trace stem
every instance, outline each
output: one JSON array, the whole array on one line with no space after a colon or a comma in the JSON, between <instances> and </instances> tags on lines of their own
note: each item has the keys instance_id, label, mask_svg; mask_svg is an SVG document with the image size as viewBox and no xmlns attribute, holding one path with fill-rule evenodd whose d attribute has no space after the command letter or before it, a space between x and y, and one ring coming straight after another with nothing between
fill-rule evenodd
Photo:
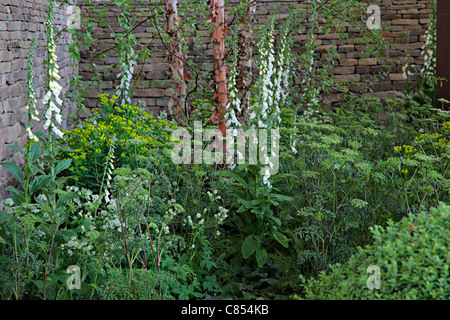
<instances>
[{"instance_id":1,"label":"stem","mask_svg":"<svg viewBox=\"0 0 450 320\"><path fill-rule=\"evenodd\" d=\"M48 267L50 263L54 241L59 225L56 226L54 234L53 232L52 234L52 238L49 251L48 257L46 265L46 268L44 276L43 295L43 299L46 300L46 285L47 275L49 274L48 269ZM53 212L52 220L51 224L53 228L54 217L56 216L56 209L55 212Z\"/></svg>"},{"instance_id":2,"label":"stem","mask_svg":"<svg viewBox=\"0 0 450 320\"><path fill-rule=\"evenodd\" d=\"M16 231L16 223L14 219L14 232L13 236L14 246L14 252L13 257L14 261L16 264L16 288L15 292L16 298L17 299L18 286L19 270L19 261L17 252L17 248Z\"/></svg>"},{"instance_id":3,"label":"stem","mask_svg":"<svg viewBox=\"0 0 450 320\"><path fill-rule=\"evenodd\" d=\"M155 252L153 243L152 238L150 232L150 228L148 224L147 220L144 215L143 217L146 224L147 230L148 235L152 252L157 268L158 276L160 276L160 260L157 256ZM151 197L150 199L151 191L151 180L149 183L148 199L149 198L148 204L147 217L150 215L150 211ZM159 298L161 298L161 282L159 279Z\"/></svg>"},{"instance_id":4,"label":"stem","mask_svg":"<svg viewBox=\"0 0 450 320\"><path fill-rule=\"evenodd\" d=\"M136 290L134 280L134 276L128 250L127 241L125 233L125 229L123 219L124 221L123 212L121 209L120 219L121 217L121 224L122 234L125 252L128 265L129 265L131 277L132 277L131 282L132 282L133 290L135 298L137 297L136 292Z\"/></svg>"}]
</instances>

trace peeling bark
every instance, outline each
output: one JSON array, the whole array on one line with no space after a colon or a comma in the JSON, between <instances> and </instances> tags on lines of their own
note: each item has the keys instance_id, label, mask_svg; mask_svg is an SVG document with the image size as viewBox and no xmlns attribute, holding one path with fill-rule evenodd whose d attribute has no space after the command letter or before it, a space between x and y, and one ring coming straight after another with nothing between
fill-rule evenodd
<instances>
[{"instance_id":1,"label":"peeling bark","mask_svg":"<svg viewBox=\"0 0 450 320\"><path fill-rule=\"evenodd\" d=\"M226 112L229 99L228 95L227 72L225 57L225 40L228 27L226 24L226 16L224 10L224 0L210 0L210 16L208 21L213 27L212 39L213 41L214 67L214 93L213 98L214 102L211 119L212 124L216 124L224 137L226 136L226 128L224 116Z\"/></svg>"},{"instance_id":2,"label":"peeling bark","mask_svg":"<svg viewBox=\"0 0 450 320\"><path fill-rule=\"evenodd\" d=\"M168 45L169 51L169 60L170 64L169 67L171 71L174 84L175 93L171 98L169 102L169 109L175 106L175 118L178 125L185 125L186 118L185 107L187 88L187 83L191 77L184 67L185 56L182 49L182 41L180 33L180 20L177 8L177 0L165 0L166 21L165 30L170 37L170 41Z\"/></svg>"}]
</instances>

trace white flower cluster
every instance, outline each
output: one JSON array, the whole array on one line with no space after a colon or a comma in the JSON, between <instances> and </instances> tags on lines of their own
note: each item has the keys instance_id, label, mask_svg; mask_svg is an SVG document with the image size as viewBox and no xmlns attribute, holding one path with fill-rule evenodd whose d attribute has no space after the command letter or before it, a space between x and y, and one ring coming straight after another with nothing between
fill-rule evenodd
<instances>
[{"instance_id":1,"label":"white flower cluster","mask_svg":"<svg viewBox=\"0 0 450 320\"><path fill-rule=\"evenodd\" d=\"M7 206L12 207L14 204L13 200L11 199L13 198L7 198L4 200L4 204Z\"/></svg>"},{"instance_id":2,"label":"white flower cluster","mask_svg":"<svg viewBox=\"0 0 450 320\"><path fill-rule=\"evenodd\" d=\"M280 33L280 40L278 44L278 49L276 55L274 48L274 33L275 19L273 15L266 26L265 30L261 33L258 45L259 51L259 55L257 67L258 71L257 92L256 101L250 108L249 121L249 125L254 129L258 128L263 129L265 128L274 130L278 133L278 137L272 137L272 149L277 148L276 144L277 138L279 139L279 132L277 131L282 120L280 116L281 109L287 102L290 89L290 70L289 65L291 58L291 48L292 40L289 33L292 16L291 12ZM266 161L263 163L269 166L262 169L263 177L263 183L272 188L269 180L274 164L270 162L266 154ZM270 150L259 150L267 152Z\"/></svg>"},{"instance_id":3,"label":"white flower cluster","mask_svg":"<svg viewBox=\"0 0 450 320\"><path fill-rule=\"evenodd\" d=\"M224 220L228 217L228 214L229 210L224 208L221 206L219 206L218 210L220 211L214 215L214 216L216 220L218 225L219 225L223 224Z\"/></svg>"},{"instance_id":4,"label":"white flower cluster","mask_svg":"<svg viewBox=\"0 0 450 320\"><path fill-rule=\"evenodd\" d=\"M48 201L47 197L43 194L40 194L36 197L39 199L46 202L47 201Z\"/></svg>"},{"instance_id":5,"label":"white flower cluster","mask_svg":"<svg viewBox=\"0 0 450 320\"><path fill-rule=\"evenodd\" d=\"M72 217L81 221L89 220L93 221L97 221L101 223L101 229L106 230L106 229L122 231L117 209L116 199L112 199L108 202L106 210L102 210L94 217L94 213L96 212L101 200L99 194L94 194L91 190L84 188L79 188L75 186L66 187L67 191L76 193L77 197L73 198L68 204L73 204L72 211ZM93 223L89 225L89 230L86 230L83 225L81 226L82 232L88 232L97 229ZM127 226L126 222L123 226Z\"/></svg>"},{"instance_id":6,"label":"white flower cluster","mask_svg":"<svg viewBox=\"0 0 450 320\"><path fill-rule=\"evenodd\" d=\"M62 89L58 82L61 78L58 73L59 66L57 64L57 57L55 53L56 47L53 30L53 19L52 17L54 9L54 1L50 2L49 19L44 23L47 27L47 38L48 60L48 91L43 99L43 104L47 106L47 110L45 115L46 121L43 128L46 130L50 129L55 134L62 138L64 137L62 131L57 128L53 122L53 118L61 126L62 120L61 111L58 106L62 106L63 102L59 97Z\"/></svg>"},{"instance_id":7,"label":"white flower cluster","mask_svg":"<svg viewBox=\"0 0 450 320\"><path fill-rule=\"evenodd\" d=\"M194 230L199 230L203 228L211 229L216 228L223 224L228 215L229 210L221 206L218 207L218 212L215 212L213 216L209 214L211 209L212 208L204 208L202 212L198 212L192 216L188 214L181 220L184 226L188 225ZM207 194L212 204L217 200L221 200L221 196L217 195L218 191L214 190L213 192L207 192ZM216 231L216 236L220 235L220 231Z\"/></svg>"},{"instance_id":8,"label":"white flower cluster","mask_svg":"<svg viewBox=\"0 0 450 320\"><path fill-rule=\"evenodd\" d=\"M295 149L296 141L294 141L291 147L292 152L295 154L299 153L298 152L296 148Z\"/></svg>"},{"instance_id":9,"label":"white flower cluster","mask_svg":"<svg viewBox=\"0 0 450 320\"><path fill-rule=\"evenodd\" d=\"M409 79L412 74L413 76L413 72L410 70L411 68L414 69L414 64L411 65L408 60L402 68L403 76L404 79Z\"/></svg>"},{"instance_id":10,"label":"white flower cluster","mask_svg":"<svg viewBox=\"0 0 450 320\"><path fill-rule=\"evenodd\" d=\"M276 76L274 80L275 92L274 91L275 106L277 114L277 118L278 122L281 122L280 113L280 108L286 104L289 94L289 88L290 84L289 82L291 74L289 67L288 67L291 61L291 48L292 40L289 35L289 31L291 14L283 27L281 34L277 58L277 63Z\"/></svg>"},{"instance_id":11,"label":"white flower cluster","mask_svg":"<svg viewBox=\"0 0 450 320\"><path fill-rule=\"evenodd\" d=\"M214 190L212 194L210 191L207 191L207 194L210 200L213 202L216 200L222 199L221 198L221 196L216 194L219 192L216 190Z\"/></svg>"},{"instance_id":12,"label":"white flower cluster","mask_svg":"<svg viewBox=\"0 0 450 320\"><path fill-rule=\"evenodd\" d=\"M275 92L274 91L275 87L272 78L274 71L274 63L275 59L274 54L274 36L273 38L274 24L272 19L269 23L267 33L262 36L259 42L260 57L258 67L259 74L258 93L258 101L250 110L250 122L257 122L257 126L260 128L267 128L269 117L275 102L274 97ZM279 109L275 105L275 111L279 114Z\"/></svg>"},{"instance_id":13,"label":"white flower cluster","mask_svg":"<svg viewBox=\"0 0 450 320\"><path fill-rule=\"evenodd\" d=\"M38 142L39 140L36 135L35 136L31 130L31 121L34 120L39 122L41 120L36 116L40 115L37 109L37 102L35 94L35 91L33 87L34 77L33 69L35 49L36 47L36 37L34 37L30 46L30 49L28 57L28 77L27 81L28 95L28 105L25 107L28 112L28 125L26 129L27 134L30 141Z\"/></svg>"},{"instance_id":14,"label":"white flower cluster","mask_svg":"<svg viewBox=\"0 0 450 320\"><path fill-rule=\"evenodd\" d=\"M187 222L186 219L183 219L184 225L186 222L192 227L193 227L193 223L192 219L190 215L187 216Z\"/></svg>"},{"instance_id":15,"label":"white flower cluster","mask_svg":"<svg viewBox=\"0 0 450 320\"><path fill-rule=\"evenodd\" d=\"M227 106L227 112L224 117L227 119L226 126L229 127L233 127L231 126L237 127L241 126L241 124L236 115L236 111L240 113L241 112L242 112L240 99L237 96L237 89L235 85L234 85L233 89L230 90L229 95L230 102Z\"/></svg>"},{"instance_id":16,"label":"white flower cluster","mask_svg":"<svg viewBox=\"0 0 450 320\"><path fill-rule=\"evenodd\" d=\"M116 139L114 136L111 140L111 143L105 167L106 169L104 176L104 179L106 175L106 181L105 194L104 199L107 204L112 200L109 198L110 194L109 189L107 189L111 187L112 174L115 167L114 164L115 155L114 157L115 149L115 145Z\"/></svg>"},{"instance_id":17,"label":"white flower cluster","mask_svg":"<svg viewBox=\"0 0 450 320\"><path fill-rule=\"evenodd\" d=\"M260 128L277 128L281 122L280 111L281 107L286 104L289 93L290 68L286 66L290 63L291 50L290 49L291 41L289 33L290 22L291 16L289 16L281 31L277 53L275 56L274 45L274 19L269 21L266 32L262 34L259 43L259 59L258 68L259 74L257 103L251 108L250 119Z\"/></svg>"},{"instance_id":18,"label":"white flower cluster","mask_svg":"<svg viewBox=\"0 0 450 320\"><path fill-rule=\"evenodd\" d=\"M80 216L85 209L88 214L87 218L92 219L92 213L96 211L96 210L100 204L100 199L99 195L95 194L90 190L85 188L79 188L75 186L69 186L65 188L69 192L74 192L77 196L70 201L69 204L74 204L74 210L78 211Z\"/></svg>"},{"instance_id":19,"label":"white flower cluster","mask_svg":"<svg viewBox=\"0 0 450 320\"><path fill-rule=\"evenodd\" d=\"M183 225L189 224L188 225L193 229L197 229L203 225L205 221L203 217L205 215L206 215L208 210L205 208L204 207L203 216L201 213L197 213L195 216L195 217L197 220L195 223L190 215L188 213L187 218L183 218Z\"/></svg>"},{"instance_id":20,"label":"white flower cluster","mask_svg":"<svg viewBox=\"0 0 450 320\"><path fill-rule=\"evenodd\" d=\"M118 74L118 78L120 78L120 82L117 88L116 93L117 96L121 97L121 104L131 104L131 81L133 77L134 67L136 65L134 49L130 47L128 51L124 53L122 59L121 57L122 63L122 72Z\"/></svg>"},{"instance_id":21,"label":"white flower cluster","mask_svg":"<svg viewBox=\"0 0 450 320\"><path fill-rule=\"evenodd\" d=\"M270 171L268 167L266 167L264 171L263 179L263 183L269 187L270 189L272 186L270 182L269 179L271 176Z\"/></svg>"},{"instance_id":22,"label":"white flower cluster","mask_svg":"<svg viewBox=\"0 0 450 320\"><path fill-rule=\"evenodd\" d=\"M110 220L105 220L107 221L103 224L102 229L106 229L117 230L118 232L122 232L120 220L117 218ZM126 223L124 223L125 228L126 227Z\"/></svg>"},{"instance_id":23,"label":"white flower cluster","mask_svg":"<svg viewBox=\"0 0 450 320\"><path fill-rule=\"evenodd\" d=\"M425 34L426 41L422 49L424 58L424 64L421 70L421 73L424 78L430 79L434 79L436 75L436 44L437 38L436 15L436 2L437 1L433 0L431 5L432 9L430 15L429 27Z\"/></svg>"},{"instance_id":24,"label":"white flower cluster","mask_svg":"<svg viewBox=\"0 0 450 320\"><path fill-rule=\"evenodd\" d=\"M30 117L32 120L39 121L41 120L36 116L39 115L39 112L37 111L35 102L32 102L30 110L31 109L30 113L31 115ZM29 140L31 140L35 142L38 142L39 140L37 136L32 132L31 127L29 124L26 129L26 130ZM28 110L29 109L29 105L25 108Z\"/></svg>"},{"instance_id":25,"label":"white flower cluster","mask_svg":"<svg viewBox=\"0 0 450 320\"><path fill-rule=\"evenodd\" d=\"M172 221L177 217L177 215L184 211L183 207L177 204L175 199L171 199L168 201L168 205L174 208L170 208L165 212L163 221L158 220L154 220L150 216L149 226L160 236L164 235L166 236L170 234L170 230L169 226ZM176 235L173 239L166 244L170 246L174 246L175 242ZM190 225L192 225L192 218L188 215ZM184 223L186 223L186 219L183 219ZM147 236L141 235L145 238Z\"/></svg>"},{"instance_id":26,"label":"white flower cluster","mask_svg":"<svg viewBox=\"0 0 450 320\"><path fill-rule=\"evenodd\" d=\"M229 98L229 102L227 106L227 111L224 116L227 120L226 125L228 127L240 127L241 125L240 121L237 119L236 112L240 113L242 112L240 99L237 96L238 90L236 85L237 77L238 52L237 43L237 25L235 30L232 44L233 54L233 62L228 81Z\"/></svg>"},{"instance_id":27,"label":"white flower cluster","mask_svg":"<svg viewBox=\"0 0 450 320\"><path fill-rule=\"evenodd\" d=\"M71 257L74 253L74 251L78 250L84 253L88 253L92 255L95 255L95 251L92 251L93 247L89 242L85 241L77 241L77 237L71 237L69 241L65 244L61 244L60 248L62 249L60 250L67 250L67 252Z\"/></svg>"},{"instance_id":28,"label":"white flower cluster","mask_svg":"<svg viewBox=\"0 0 450 320\"><path fill-rule=\"evenodd\" d=\"M170 221L171 220L177 216L177 215L180 211L176 206L174 211L172 208L167 209L169 210L165 212L165 219ZM169 202L170 204L170 199Z\"/></svg>"}]
</instances>

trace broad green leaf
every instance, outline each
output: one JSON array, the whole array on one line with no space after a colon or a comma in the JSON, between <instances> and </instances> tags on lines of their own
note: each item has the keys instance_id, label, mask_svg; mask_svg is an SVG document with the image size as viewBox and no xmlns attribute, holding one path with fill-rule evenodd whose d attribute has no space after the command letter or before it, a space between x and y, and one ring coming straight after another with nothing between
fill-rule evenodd
<instances>
[{"instance_id":1,"label":"broad green leaf","mask_svg":"<svg viewBox=\"0 0 450 320\"><path fill-rule=\"evenodd\" d=\"M33 193L37 192L48 185L48 184L54 180L53 176L45 175L43 176L39 176L32 181L30 188L30 192Z\"/></svg>"},{"instance_id":2,"label":"broad green leaf","mask_svg":"<svg viewBox=\"0 0 450 320\"><path fill-rule=\"evenodd\" d=\"M263 266L267 260L267 252L264 248L260 247L256 249L256 257L257 263L260 268L263 267Z\"/></svg>"},{"instance_id":3,"label":"broad green leaf","mask_svg":"<svg viewBox=\"0 0 450 320\"><path fill-rule=\"evenodd\" d=\"M59 174L62 171L70 167L72 160L73 159L68 159L60 161L59 161L56 167L55 171L55 175Z\"/></svg>"},{"instance_id":4,"label":"broad green leaf","mask_svg":"<svg viewBox=\"0 0 450 320\"><path fill-rule=\"evenodd\" d=\"M24 182L24 175L21 169L16 165L12 163L6 162L4 162L0 164L1 165L7 169L22 185Z\"/></svg>"},{"instance_id":5,"label":"broad green leaf","mask_svg":"<svg viewBox=\"0 0 450 320\"><path fill-rule=\"evenodd\" d=\"M58 230L57 234L61 236L67 242L73 237L77 237L77 233L72 230Z\"/></svg>"},{"instance_id":6,"label":"broad green leaf","mask_svg":"<svg viewBox=\"0 0 450 320\"><path fill-rule=\"evenodd\" d=\"M17 147L19 146L11 145L7 145L9 146L5 146L7 147L21 153L25 155L26 154L25 150L22 150L24 149Z\"/></svg>"},{"instance_id":7,"label":"broad green leaf","mask_svg":"<svg viewBox=\"0 0 450 320\"><path fill-rule=\"evenodd\" d=\"M241 248L243 258L246 259L248 258L255 252L259 245L259 241L252 235L249 235L244 241Z\"/></svg>"},{"instance_id":8,"label":"broad green leaf","mask_svg":"<svg viewBox=\"0 0 450 320\"><path fill-rule=\"evenodd\" d=\"M76 193L72 192L65 194L59 197L57 204L58 207L62 207L65 203L72 199L76 197Z\"/></svg>"},{"instance_id":9,"label":"broad green leaf","mask_svg":"<svg viewBox=\"0 0 450 320\"><path fill-rule=\"evenodd\" d=\"M25 197L24 192L17 190L13 187L11 186L9 186L5 188L5 190L10 192L11 199L13 200L15 206L19 206L25 201Z\"/></svg>"},{"instance_id":10,"label":"broad green leaf","mask_svg":"<svg viewBox=\"0 0 450 320\"><path fill-rule=\"evenodd\" d=\"M289 243L288 245L289 240L285 235L277 231L276 230L273 234L273 235L277 242L284 246L282 247L288 248Z\"/></svg>"},{"instance_id":11,"label":"broad green leaf","mask_svg":"<svg viewBox=\"0 0 450 320\"><path fill-rule=\"evenodd\" d=\"M43 289L44 281L42 280L30 280L30 282L32 282L37 287L39 291L42 291Z\"/></svg>"},{"instance_id":12,"label":"broad green leaf","mask_svg":"<svg viewBox=\"0 0 450 320\"><path fill-rule=\"evenodd\" d=\"M175 207L181 212L185 212L185 210L182 206L178 204L174 204Z\"/></svg>"},{"instance_id":13,"label":"broad green leaf","mask_svg":"<svg viewBox=\"0 0 450 320\"><path fill-rule=\"evenodd\" d=\"M43 174L44 173L43 170L42 170L36 166L35 165L31 165L29 166L32 177L33 176L37 174L39 172Z\"/></svg>"},{"instance_id":14,"label":"broad green leaf","mask_svg":"<svg viewBox=\"0 0 450 320\"><path fill-rule=\"evenodd\" d=\"M278 226L281 226L281 220L278 218L272 215L268 217L273 220Z\"/></svg>"},{"instance_id":15,"label":"broad green leaf","mask_svg":"<svg viewBox=\"0 0 450 320\"><path fill-rule=\"evenodd\" d=\"M250 188L246 181L240 176L237 173L230 170L223 170L225 171L221 171L219 175L222 177L228 177L233 179L237 181L244 187L247 189L251 189Z\"/></svg>"},{"instance_id":16,"label":"broad green leaf","mask_svg":"<svg viewBox=\"0 0 450 320\"><path fill-rule=\"evenodd\" d=\"M36 143L31 146L30 156L31 162L32 163L36 162L39 158L41 154L41 147L40 143Z\"/></svg>"},{"instance_id":17,"label":"broad green leaf","mask_svg":"<svg viewBox=\"0 0 450 320\"><path fill-rule=\"evenodd\" d=\"M82 232L83 229L87 231L88 230L90 229L90 224L91 226L92 222L91 220L83 220L82 224L75 229L76 232Z\"/></svg>"},{"instance_id":18,"label":"broad green leaf","mask_svg":"<svg viewBox=\"0 0 450 320\"><path fill-rule=\"evenodd\" d=\"M64 176L62 177L58 177L60 178L56 179L56 183L58 187L58 188L63 189L66 184L67 186L67 181L75 176Z\"/></svg>"},{"instance_id":19,"label":"broad green leaf","mask_svg":"<svg viewBox=\"0 0 450 320\"><path fill-rule=\"evenodd\" d=\"M253 200L249 201L242 199L238 199L238 202L243 204L247 209L249 209L259 204L259 201L257 200Z\"/></svg>"},{"instance_id":20,"label":"broad green leaf","mask_svg":"<svg viewBox=\"0 0 450 320\"><path fill-rule=\"evenodd\" d=\"M0 211L0 218L2 219L6 219L8 220L11 216L10 214L4 211Z\"/></svg>"},{"instance_id":21,"label":"broad green leaf","mask_svg":"<svg viewBox=\"0 0 450 320\"><path fill-rule=\"evenodd\" d=\"M294 199L292 197L279 194L270 194L269 196L269 200L274 200L278 202L291 201Z\"/></svg>"}]
</instances>

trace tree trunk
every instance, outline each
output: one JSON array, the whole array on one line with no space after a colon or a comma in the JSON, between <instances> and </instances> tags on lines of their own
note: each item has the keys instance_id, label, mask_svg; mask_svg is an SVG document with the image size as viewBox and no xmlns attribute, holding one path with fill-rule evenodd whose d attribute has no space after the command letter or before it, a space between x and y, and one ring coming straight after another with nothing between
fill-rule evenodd
<instances>
[{"instance_id":1,"label":"tree trunk","mask_svg":"<svg viewBox=\"0 0 450 320\"><path fill-rule=\"evenodd\" d=\"M229 99L228 97L227 70L225 58L225 39L228 27L226 25L226 19L224 9L224 0L210 0L210 8L211 12L208 22L212 24L213 28L212 38L213 42L214 66L214 93L213 98L214 102L211 119L212 124L216 124L224 137L226 136L226 128L224 116L226 112Z\"/></svg>"},{"instance_id":2,"label":"tree trunk","mask_svg":"<svg viewBox=\"0 0 450 320\"><path fill-rule=\"evenodd\" d=\"M237 96L241 102L241 112L237 116L242 125L246 125L247 112L248 112L250 105L250 97L254 64L253 58L254 46L254 37L253 33L254 25L254 17L256 10L256 0L250 0L250 3L245 7L245 11L240 17L238 21L238 40L239 56L237 66L237 78L236 87L238 91ZM239 0L242 2L246 2L248 0Z\"/></svg>"},{"instance_id":3,"label":"tree trunk","mask_svg":"<svg viewBox=\"0 0 450 320\"><path fill-rule=\"evenodd\" d=\"M180 34L180 20L177 8L177 0L165 0L166 21L165 30L170 37L170 41L168 45L169 51L170 49L169 56L170 68L174 85L175 92L169 102L169 109L175 106L175 118L178 125L185 125L186 117L185 102L187 91L187 83L190 78L190 76L184 67L185 56L182 49L182 40Z\"/></svg>"}]
</instances>

